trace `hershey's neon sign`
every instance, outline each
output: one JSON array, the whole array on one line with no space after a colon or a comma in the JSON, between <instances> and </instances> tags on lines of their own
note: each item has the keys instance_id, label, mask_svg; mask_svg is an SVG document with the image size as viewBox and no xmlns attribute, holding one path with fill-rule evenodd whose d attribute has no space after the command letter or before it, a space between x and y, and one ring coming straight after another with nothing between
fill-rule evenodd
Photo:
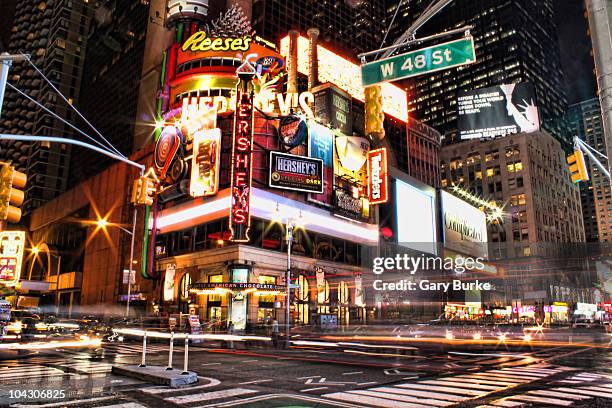
<instances>
[{"instance_id":1,"label":"hershey's neon sign","mask_svg":"<svg viewBox=\"0 0 612 408\"><path fill-rule=\"evenodd\" d=\"M231 173L231 196L230 219L231 241L238 242L249 242L248 234L250 227L250 202L252 178L252 162L253 112L253 97L247 86L248 82L240 78L237 88L237 100L234 123L234 136L232 152Z\"/></svg>"}]
</instances>

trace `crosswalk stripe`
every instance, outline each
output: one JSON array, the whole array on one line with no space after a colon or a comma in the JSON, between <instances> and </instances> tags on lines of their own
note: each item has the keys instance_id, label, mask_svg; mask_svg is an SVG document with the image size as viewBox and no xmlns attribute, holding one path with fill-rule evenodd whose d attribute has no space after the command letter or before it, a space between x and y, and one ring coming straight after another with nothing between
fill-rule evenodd
<instances>
[{"instance_id":1,"label":"crosswalk stripe","mask_svg":"<svg viewBox=\"0 0 612 408\"><path fill-rule=\"evenodd\" d=\"M574 394L585 395L592 396L590 397L612 398L612 393L604 393L593 390L590 390L591 387L577 388L569 388L561 387L557 389L559 390Z\"/></svg>"},{"instance_id":2,"label":"crosswalk stripe","mask_svg":"<svg viewBox=\"0 0 612 408\"><path fill-rule=\"evenodd\" d=\"M407 389L400 389L393 387L380 387L372 389L373 390L396 394L407 395L417 397L424 397L436 399L446 400L456 402L465 399L464 397L450 394L445 394L435 393L424 391L413 390Z\"/></svg>"},{"instance_id":3,"label":"crosswalk stripe","mask_svg":"<svg viewBox=\"0 0 612 408\"><path fill-rule=\"evenodd\" d=\"M147 387L145 388L141 388L140 391L149 394L164 394L188 390L186 389L180 389L168 387ZM191 391L195 390L213 387L219 385L220 381L214 378L203 377L199 377L199 380L205 380L210 381L206 384L190 387L187 389Z\"/></svg>"},{"instance_id":4,"label":"crosswalk stripe","mask_svg":"<svg viewBox=\"0 0 612 408\"><path fill-rule=\"evenodd\" d=\"M463 383L473 383L487 385L501 385L505 386L516 385L516 382L503 381L499 381L487 380L479 378L473 378L466 376L459 376L455 377L448 377L444 378L445 381L459 381Z\"/></svg>"},{"instance_id":5,"label":"crosswalk stripe","mask_svg":"<svg viewBox=\"0 0 612 408\"><path fill-rule=\"evenodd\" d=\"M532 372L539 373L548 374L548 375L556 373L561 371L554 369L540 369L528 367L525 367L521 368L521 371Z\"/></svg>"},{"instance_id":6,"label":"crosswalk stripe","mask_svg":"<svg viewBox=\"0 0 612 408\"><path fill-rule=\"evenodd\" d=\"M530 379L535 379L545 377L547 376L547 374L539 373L527 373L522 371L516 370L510 370L505 369L503 370L494 370L486 372L488 374L501 374L505 375L507 374L513 376L517 376Z\"/></svg>"},{"instance_id":7,"label":"crosswalk stripe","mask_svg":"<svg viewBox=\"0 0 612 408\"><path fill-rule=\"evenodd\" d=\"M387 393L372 391L356 390L354 391L349 391L349 393L376 397L395 401L399 401L413 403L419 403L424 405L438 407L443 407L455 404L453 402L437 400L435 399L423 399L397 394L387 394Z\"/></svg>"},{"instance_id":8,"label":"crosswalk stripe","mask_svg":"<svg viewBox=\"0 0 612 408\"><path fill-rule=\"evenodd\" d=\"M511 401L507 399L503 399L492 402L492 404L498 407L512 408L515 407L522 407L524 404L520 402Z\"/></svg>"},{"instance_id":9,"label":"crosswalk stripe","mask_svg":"<svg viewBox=\"0 0 612 408\"><path fill-rule=\"evenodd\" d=\"M175 397L164 398L165 401L177 404L182 404L205 401L206 400L210 400L226 398L243 395L253 394L259 391L249 389L237 388L229 389L195 394Z\"/></svg>"},{"instance_id":10,"label":"crosswalk stripe","mask_svg":"<svg viewBox=\"0 0 612 408\"><path fill-rule=\"evenodd\" d=\"M356 394L351 394L344 392L337 392L339 393L325 394L324 397L342 401L345 401L356 404L362 404L368 406L373 406L383 408L423 408L424 404L417 404L397 401L387 400L375 397Z\"/></svg>"},{"instance_id":11,"label":"crosswalk stripe","mask_svg":"<svg viewBox=\"0 0 612 408\"><path fill-rule=\"evenodd\" d=\"M135 403L124 403L120 404L106 405L98 406L98 408L146 408L146 406L144 405L139 404Z\"/></svg>"},{"instance_id":12,"label":"crosswalk stripe","mask_svg":"<svg viewBox=\"0 0 612 408\"><path fill-rule=\"evenodd\" d=\"M504 368L499 371L492 371L495 372L507 373L525 375L530 375L530 376L534 375L537 377L547 377L553 373L542 373L535 371L533 371L521 370L517 369Z\"/></svg>"},{"instance_id":13,"label":"crosswalk stripe","mask_svg":"<svg viewBox=\"0 0 612 408\"><path fill-rule=\"evenodd\" d=\"M528 394L539 395L562 398L567 398L577 400L589 399L589 397L558 392L553 390L538 390L528 391Z\"/></svg>"},{"instance_id":14,"label":"crosswalk stripe","mask_svg":"<svg viewBox=\"0 0 612 408\"><path fill-rule=\"evenodd\" d=\"M528 395L519 395L508 398L515 401L520 401L535 402L539 404L546 404L556 406L569 406L573 405L574 401L566 401L556 398L547 398Z\"/></svg>"},{"instance_id":15,"label":"crosswalk stripe","mask_svg":"<svg viewBox=\"0 0 612 408\"><path fill-rule=\"evenodd\" d=\"M44 407L62 407L71 405L96 403L113 399L117 399L117 396L107 396L103 397L96 397L87 399L83 399L66 401L50 403L42 404L38 404L35 406ZM16 404L11 407L20 408L32 407L32 405L26 404Z\"/></svg>"},{"instance_id":16,"label":"crosswalk stripe","mask_svg":"<svg viewBox=\"0 0 612 408\"><path fill-rule=\"evenodd\" d=\"M497 381L503 381L517 383L522 383L530 380L526 378L518 378L514 376L503 375L494 373L482 372L484 373L478 373L470 374L469 377L476 378L480 378L492 380Z\"/></svg>"},{"instance_id":17,"label":"crosswalk stripe","mask_svg":"<svg viewBox=\"0 0 612 408\"><path fill-rule=\"evenodd\" d=\"M607 392L611 393L608 398L612 398L612 390L608 389L607 387L599 386L588 386L586 387L582 387L582 389L594 390L595 391ZM609 388L612 385L608 385Z\"/></svg>"},{"instance_id":18,"label":"crosswalk stripe","mask_svg":"<svg viewBox=\"0 0 612 408\"><path fill-rule=\"evenodd\" d=\"M426 385L416 383L418 384L400 384L396 385L397 387L413 389L420 389L430 391L445 393L457 394L462 395L479 396L485 393L481 391L468 390L450 387L434 386Z\"/></svg>"},{"instance_id":19,"label":"crosswalk stripe","mask_svg":"<svg viewBox=\"0 0 612 408\"><path fill-rule=\"evenodd\" d=\"M497 390L503 388L498 386L477 384L458 381L454 381L443 379L439 380L432 380L422 381L418 383L435 385L462 386L471 389L476 389L492 391L493 390Z\"/></svg>"},{"instance_id":20,"label":"crosswalk stripe","mask_svg":"<svg viewBox=\"0 0 612 408\"><path fill-rule=\"evenodd\" d=\"M47 367L43 367L35 370L21 370L17 368L14 372L0 374L0 378L8 379L15 378L32 377L36 377L52 375L64 375L65 373L61 370L53 368Z\"/></svg>"}]
</instances>

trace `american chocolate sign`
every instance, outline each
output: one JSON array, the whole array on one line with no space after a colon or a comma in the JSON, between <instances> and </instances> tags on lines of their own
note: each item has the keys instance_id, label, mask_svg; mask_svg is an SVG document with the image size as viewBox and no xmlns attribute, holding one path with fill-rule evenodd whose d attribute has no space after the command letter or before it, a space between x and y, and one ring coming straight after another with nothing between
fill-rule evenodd
<instances>
[{"instance_id":1,"label":"american chocolate sign","mask_svg":"<svg viewBox=\"0 0 612 408\"><path fill-rule=\"evenodd\" d=\"M285 291L285 286L273 284L260 283L238 282L218 282L216 283L195 283L190 286L190 289L201 290L215 289L218 288L232 290L241 290L252 289L268 291Z\"/></svg>"},{"instance_id":2,"label":"american chocolate sign","mask_svg":"<svg viewBox=\"0 0 612 408\"><path fill-rule=\"evenodd\" d=\"M270 158L269 186L275 188L313 193L323 193L323 161L319 159L294 155L271 151Z\"/></svg>"}]
</instances>

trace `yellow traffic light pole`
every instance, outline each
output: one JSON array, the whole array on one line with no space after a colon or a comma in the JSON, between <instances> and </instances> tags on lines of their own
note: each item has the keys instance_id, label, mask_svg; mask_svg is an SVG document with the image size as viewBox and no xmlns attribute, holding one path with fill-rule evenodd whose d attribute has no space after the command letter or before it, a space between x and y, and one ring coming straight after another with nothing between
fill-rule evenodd
<instances>
[{"instance_id":1,"label":"yellow traffic light pole","mask_svg":"<svg viewBox=\"0 0 612 408\"><path fill-rule=\"evenodd\" d=\"M570 164L570 171L572 171L572 181L576 182L589 180L583 153L587 155L589 158L608 179L611 179L610 173L595 155L596 154L607 160L609 158L598 151L579 138L575 136L573 140L575 153L567 158L567 159Z\"/></svg>"},{"instance_id":2,"label":"yellow traffic light pole","mask_svg":"<svg viewBox=\"0 0 612 408\"><path fill-rule=\"evenodd\" d=\"M24 189L27 182L27 174L16 171L9 163L0 163L0 221L6 221L12 223L18 223L21 218L22 211L20 207L24 200Z\"/></svg>"}]
</instances>

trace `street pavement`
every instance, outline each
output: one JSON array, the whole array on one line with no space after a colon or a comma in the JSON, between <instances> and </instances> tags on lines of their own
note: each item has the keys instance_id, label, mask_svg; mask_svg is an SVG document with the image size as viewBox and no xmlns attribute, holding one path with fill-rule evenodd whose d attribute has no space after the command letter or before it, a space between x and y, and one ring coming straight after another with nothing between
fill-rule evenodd
<instances>
[{"instance_id":1,"label":"street pavement","mask_svg":"<svg viewBox=\"0 0 612 408\"><path fill-rule=\"evenodd\" d=\"M199 381L196 385L179 389L156 385L110 373L113 365L140 363L141 343L105 343L102 358L92 358L92 353L80 350L57 350L0 361L0 406L87 407L124 408L159 407L323 407L498 407L612 407L612 354L607 349L564 347L529 350L490 350L444 351L422 347L416 355L396 356L358 355L316 347L293 350L256 349L246 350L189 347L188 370L198 372ZM168 345L153 343L147 346L147 365L168 365ZM175 347L173 367L180 372L183 367L183 347ZM64 391L64 397L36 399L35 391Z\"/></svg>"}]
</instances>

